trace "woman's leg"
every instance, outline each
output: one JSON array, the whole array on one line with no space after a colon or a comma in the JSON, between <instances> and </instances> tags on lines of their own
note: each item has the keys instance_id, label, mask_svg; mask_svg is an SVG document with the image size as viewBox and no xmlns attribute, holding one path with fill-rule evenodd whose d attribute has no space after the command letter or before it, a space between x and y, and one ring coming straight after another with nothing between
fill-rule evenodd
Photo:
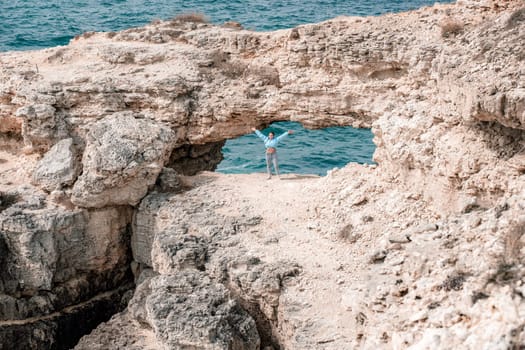
<instances>
[{"instance_id":1,"label":"woman's leg","mask_svg":"<svg viewBox=\"0 0 525 350\"><path fill-rule=\"evenodd\" d=\"M268 153L266 153L266 158L267 172L268 178L271 178L271 166L272 154Z\"/></svg>"},{"instance_id":2,"label":"woman's leg","mask_svg":"<svg viewBox=\"0 0 525 350\"><path fill-rule=\"evenodd\" d=\"M277 176L279 176L279 172L278 161L277 152L276 152L272 154L273 157L272 158L275 171Z\"/></svg>"}]
</instances>

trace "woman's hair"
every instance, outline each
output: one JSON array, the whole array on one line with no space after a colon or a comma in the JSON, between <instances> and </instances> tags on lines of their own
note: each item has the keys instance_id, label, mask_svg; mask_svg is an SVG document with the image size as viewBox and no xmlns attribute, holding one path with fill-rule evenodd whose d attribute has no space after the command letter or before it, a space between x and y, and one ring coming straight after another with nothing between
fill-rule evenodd
<instances>
[{"instance_id":1,"label":"woman's hair","mask_svg":"<svg viewBox=\"0 0 525 350\"><path fill-rule=\"evenodd\" d=\"M270 134L274 136L275 136L275 134L273 131L269 132L268 136L269 134L270 136Z\"/></svg>"}]
</instances>

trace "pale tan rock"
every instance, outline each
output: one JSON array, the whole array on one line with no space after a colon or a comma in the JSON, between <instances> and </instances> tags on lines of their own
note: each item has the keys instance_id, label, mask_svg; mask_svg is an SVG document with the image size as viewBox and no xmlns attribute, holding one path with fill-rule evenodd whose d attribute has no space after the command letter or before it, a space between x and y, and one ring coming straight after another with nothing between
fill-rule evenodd
<instances>
[{"instance_id":1,"label":"pale tan rock","mask_svg":"<svg viewBox=\"0 0 525 350\"><path fill-rule=\"evenodd\" d=\"M203 272L187 271L163 276L156 276L149 273L144 273L126 312L115 315L109 322L99 326L92 334L81 339L74 349L179 349L184 347L223 349L259 349L260 342L254 320L230 297L230 293L221 284L214 284Z\"/></svg>"},{"instance_id":2,"label":"pale tan rock","mask_svg":"<svg viewBox=\"0 0 525 350\"><path fill-rule=\"evenodd\" d=\"M142 324L132 318L126 313L120 313L115 315L108 321L101 324L87 336L81 338L74 348L76 350L100 350L107 349L109 345L114 350L126 349L133 350L153 350L160 349L161 346L155 337L154 331L144 328ZM126 332L122 332L125 328Z\"/></svg>"},{"instance_id":3,"label":"pale tan rock","mask_svg":"<svg viewBox=\"0 0 525 350\"><path fill-rule=\"evenodd\" d=\"M34 104L19 108L16 113L16 117L22 118L26 121L22 125L22 134L24 138L25 145L32 148L45 151L49 149L56 140L61 136L66 136L68 131L65 130L64 120L56 115L56 109L50 105L46 104Z\"/></svg>"},{"instance_id":4,"label":"pale tan rock","mask_svg":"<svg viewBox=\"0 0 525 350\"><path fill-rule=\"evenodd\" d=\"M66 139L58 142L49 150L39 162L33 174L33 178L32 179L35 184L48 191L51 191L72 185L75 181L79 171L79 163L77 157L76 151L74 147L72 139Z\"/></svg>"},{"instance_id":5,"label":"pale tan rock","mask_svg":"<svg viewBox=\"0 0 525 350\"><path fill-rule=\"evenodd\" d=\"M93 125L87 135L87 143L83 158L83 172L73 187L72 202L77 206L98 208L113 205L136 205L146 195L149 186L153 185L167 160L175 142L175 134L168 128L156 122L145 119L138 119L129 114L107 117Z\"/></svg>"},{"instance_id":6,"label":"pale tan rock","mask_svg":"<svg viewBox=\"0 0 525 350\"><path fill-rule=\"evenodd\" d=\"M525 206L523 167L524 122L523 47L523 5L521 1L495 2L460 1L456 4L437 5L408 13L366 18L344 17L287 30L265 33L177 21L159 22L109 35L102 32L80 37L65 47L22 53L0 54L0 130L10 136L10 152L22 143L26 151L44 153L59 140L72 137L83 152L81 176L73 186L72 208L48 206L46 193L25 196L22 210L2 195L2 217L12 235L0 239L0 252L18 252L0 256L0 264L19 256L20 267L2 280L2 290L48 287L49 279L68 245L57 247L48 227L73 238L88 231L85 252L70 249L80 262L111 269L110 276L125 276L120 264L128 259L116 242L125 232L131 214L128 205L139 206L134 215L132 246L137 271L152 266L158 283L137 288L136 299L150 301L134 307L108 325L109 336L94 344L111 349L111 340L123 345L126 332L137 332L137 339L152 348L178 346L175 329L185 329L184 317L162 324L164 314L155 305L179 310L177 284L172 277L197 276L207 282L194 287L198 293L232 297L254 316L262 346L287 349L418 348L511 348L523 343L524 302L517 292L523 290L523 232L521 220ZM350 164L321 178L293 178L267 182L257 174L232 176L207 173L181 180L187 192L150 194L163 166L184 174L215 167L224 140L277 120L294 120L312 128L336 125L373 126L376 167ZM35 294L24 305L12 295L0 296L6 314L47 314L52 303ZM10 191L9 176L22 183L29 165L17 174L10 155L1 191ZM388 238L399 237L426 223L433 225L411 235L411 243L390 243ZM81 270L71 262L73 268L61 270L62 282ZM64 286L64 296L77 293L76 280ZM88 230L71 229L78 215ZM95 295L103 289L99 280L88 284ZM19 276L29 279L31 288L19 288ZM196 339L194 332L183 332L180 339ZM384 263L369 264L372 253L386 251L373 260ZM446 20L455 20L456 29L445 28ZM24 223L33 218L37 232ZM144 161L132 156L145 151Z\"/></svg>"}]
</instances>

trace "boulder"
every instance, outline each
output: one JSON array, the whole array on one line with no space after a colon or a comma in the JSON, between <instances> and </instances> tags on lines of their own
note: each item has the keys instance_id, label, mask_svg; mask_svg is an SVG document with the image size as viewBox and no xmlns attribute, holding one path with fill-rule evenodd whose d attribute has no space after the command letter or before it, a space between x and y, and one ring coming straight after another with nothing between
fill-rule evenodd
<instances>
[{"instance_id":1,"label":"boulder","mask_svg":"<svg viewBox=\"0 0 525 350\"><path fill-rule=\"evenodd\" d=\"M79 171L79 164L72 138L68 138L57 142L44 156L38 163L33 175L32 180L34 184L39 186L47 191L51 191L61 189L64 187L71 186L75 181Z\"/></svg>"},{"instance_id":2,"label":"boulder","mask_svg":"<svg viewBox=\"0 0 525 350\"><path fill-rule=\"evenodd\" d=\"M72 306L66 310L43 317L36 317L21 321L4 321L0 326L0 349L5 350L50 349L72 349L81 337L102 322L107 321L112 315L121 311L126 304L122 303L127 291L133 286L125 284L120 288L109 291L78 305Z\"/></svg>"},{"instance_id":3,"label":"boulder","mask_svg":"<svg viewBox=\"0 0 525 350\"><path fill-rule=\"evenodd\" d=\"M102 324L91 334L82 338L75 348L76 350L129 349L167 350L188 349L259 350L260 340L254 319L231 296L230 292L222 285L214 282L206 273L193 270L189 270L169 275L156 276L151 273L143 273L144 277L138 286L125 312L115 315L109 322Z\"/></svg>"},{"instance_id":4,"label":"boulder","mask_svg":"<svg viewBox=\"0 0 525 350\"><path fill-rule=\"evenodd\" d=\"M146 194L149 187L154 184L176 141L174 132L161 123L146 119L138 119L129 113L111 115L93 124L86 136L86 148L82 159L83 167L83 172L73 187L72 202L78 206L99 208L112 205L137 205Z\"/></svg>"}]
</instances>

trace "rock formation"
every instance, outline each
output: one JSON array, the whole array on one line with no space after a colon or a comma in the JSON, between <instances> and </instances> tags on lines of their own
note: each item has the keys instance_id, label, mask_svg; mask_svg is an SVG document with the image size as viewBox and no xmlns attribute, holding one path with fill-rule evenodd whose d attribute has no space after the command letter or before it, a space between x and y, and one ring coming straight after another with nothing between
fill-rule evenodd
<instances>
[{"instance_id":1,"label":"rock formation","mask_svg":"<svg viewBox=\"0 0 525 350\"><path fill-rule=\"evenodd\" d=\"M122 309L121 299L133 286L129 255L129 224L132 212L128 207L108 207L96 210L65 208L52 202L46 194L30 186L21 186L11 192L3 192L0 219L2 256L1 260L3 268L0 273L1 301L0 342L2 349L68 348L75 344L75 340L103 320Z\"/></svg>"},{"instance_id":2,"label":"rock formation","mask_svg":"<svg viewBox=\"0 0 525 350\"><path fill-rule=\"evenodd\" d=\"M99 322L106 321L78 343L77 349L175 349L187 347L210 349L481 348L518 348L525 343L524 261L525 251L525 47L525 9L521 1L483 2L465 1L379 17L344 17L276 32L256 33L231 25L217 26L183 17L113 33L85 33L66 46L30 52L0 53L0 349L68 349ZM372 127L377 147L374 167L351 164L322 178L286 178L280 182L259 182L258 174L230 176L196 172L213 169L222 158L220 150L226 139L248 133L251 127L289 119L313 128L337 125ZM280 194L270 201L261 200L267 193Z\"/></svg>"},{"instance_id":3,"label":"rock formation","mask_svg":"<svg viewBox=\"0 0 525 350\"><path fill-rule=\"evenodd\" d=\"M71 200L76 206L98 208L115 205L136 205L148 193L148 187L154 184L173 147L174 141L174 133L168 128L160 124L135 118L129 115L113 115L105 118L92 126L86 136L86 145L82 161L83 171L73 186Z\"/></svg>"}]
</instances>

